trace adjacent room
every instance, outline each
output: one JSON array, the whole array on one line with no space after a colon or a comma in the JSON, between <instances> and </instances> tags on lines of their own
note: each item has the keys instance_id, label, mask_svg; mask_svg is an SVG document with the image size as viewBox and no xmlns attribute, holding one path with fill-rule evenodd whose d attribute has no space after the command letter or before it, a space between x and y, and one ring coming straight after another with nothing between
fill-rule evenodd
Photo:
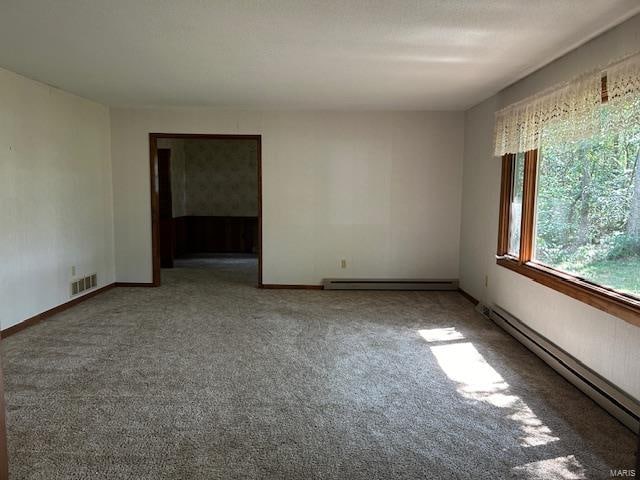
<instances>
[{"instance_id":1,"label":"adjacent room","mask_svg":"<svg viewBox=\"0 0 640 480\"><path fill-rule=\"evenodd\" d=\"M164 268L164 275L172 277L193 273L192 269L206 269L210 276L233 270L251 285L259 285L260 246L259 242L260 208L260 138L238 135L163 135L151 135L150 140L154 153L151 157L151 169L158 178L158 188L151 198L154 242L160 242L154 257L154 276L159 284L158 273Z\"/></svg>"},{"instance_id":2,"label":"adjacent room","mask_svg":"<svg viewBox=\"0 0 640 480\"><path fill-rule=\"evenodd\" d=\"M84 1L4 0L0 6L0 433L0 480L101 479L485 479L564 480L638 477L640 471L640 4L637 0L323 1Z\"/></svg>"}]
</instances>

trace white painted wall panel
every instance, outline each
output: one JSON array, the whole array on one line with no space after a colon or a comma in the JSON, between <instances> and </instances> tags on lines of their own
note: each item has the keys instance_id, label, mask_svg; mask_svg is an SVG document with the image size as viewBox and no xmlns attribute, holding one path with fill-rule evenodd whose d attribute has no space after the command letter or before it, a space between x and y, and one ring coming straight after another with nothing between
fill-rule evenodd
<instances>
[{"instance_id":1,"label":"white painted wall panel","mask_svg":"<svg viewBox=\"0 0 640 480\"><path fill-rule=\"evenodd\" d=\"M108 108L0 69L0 206L0 259L0 326L4 329L34 315L70 300L71 267L76 266L77 277L97 273L100 287L115 280L114 265L112 183L110 159L110 125Z\"/></svg>"},{"instance_id":2,"label":"white painted wall panel","mask_svg":"<svg viewBox=\"0 0 640 480\"><path fill-rule=\"evenodd\" d=\"M264 250L264 283L319 284L323 278L340 276L403 277L458 277L458 266L463 144L463 114L459 112L246 112L206 109L116 109L111 110L115 205L116 267L118 281L147 282L151 280L151 243L150 230L148 132L183 133L237 133L262 135ZM348 269L340 269L341 258L347 259Z\"/></svg>"}]
</instances>

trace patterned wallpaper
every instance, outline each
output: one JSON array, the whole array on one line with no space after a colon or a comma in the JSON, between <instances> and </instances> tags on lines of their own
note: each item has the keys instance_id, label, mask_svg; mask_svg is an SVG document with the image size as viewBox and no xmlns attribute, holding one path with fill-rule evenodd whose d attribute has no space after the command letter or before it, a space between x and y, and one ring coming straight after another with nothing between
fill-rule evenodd
<instances>
[{"instance_id":1,"label":"patterned wallpaper","mask_svg":"<svg viewBox=\"0 0 640 480\"><path fill-rule=\"evenodd\" d=\"M185 140L186 215L199 216L258 216L257 142L252 140Z\"/></svg>"},{"instance_id":2,"label":"patterned wallpaper","mask_svg":"<svg viewBox=\"0 0 640 480\"><path fill-rule=\"evenodd\" d=\"M186 215L185 168L185 159L184 140L180 139L162 138L158 139L157 148L167 148L171 150L171 179L172 201L172 210L174 218Z\"/></svg>"},{"instance_id":3,"label":"patterned wallpaper","mask_svg":"<svg viewBox=\"0 0 640 480\"><path fill-rule=\"evenodd\" d=\"M258 216L257 142L251 140L159 139L158 148L171 148L171 171L173 216Z\"/></svg>"}]
</instances>

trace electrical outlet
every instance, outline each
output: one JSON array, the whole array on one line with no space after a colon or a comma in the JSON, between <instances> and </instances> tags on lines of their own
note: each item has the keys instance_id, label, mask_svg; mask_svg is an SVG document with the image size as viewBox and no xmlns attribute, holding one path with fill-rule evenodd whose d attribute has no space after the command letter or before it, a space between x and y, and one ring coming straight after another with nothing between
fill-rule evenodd
<instances>
[{"instance_id":1,"label":"electrical outlet","mask_svg":"<svg viewBox=\"0 0 640 480\"><path fill-rule=\"evenodd\" d=\"M71 276L74 277L75 277L76 273L76 266L72 266L71 269Z\"/></svg>"},{"instance_id":2,"label":"electrical outlet","mask_svg":"<svg viewBox=\"0 0 640 480\"><path fill-rule=\"evenodd\" d=\"M340 263L341 268L343 269L347 268L347 263L346 259L342 259Z\"/></svg>"},{"instance_id":3,"label":"electrical outlet","mask_svg":"<svg viewBox=\"0 0 640 480\"><path fill-rule=\"evenodd\" d=\"M489 279L488 275L485 275L485 288L489 287L488 286Z\"/></svg>"}]
</instances>

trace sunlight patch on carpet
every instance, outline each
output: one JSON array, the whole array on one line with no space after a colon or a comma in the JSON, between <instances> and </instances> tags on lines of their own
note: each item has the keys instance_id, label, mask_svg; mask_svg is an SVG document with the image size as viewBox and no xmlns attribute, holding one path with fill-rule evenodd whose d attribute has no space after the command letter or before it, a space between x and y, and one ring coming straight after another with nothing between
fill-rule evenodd
<instances>
[{"instance_id":1,"label":"sunlight patch on carpet","mask_svg":"<svg viewBox=\"0 0 640 480\"><path fill-rule=\"evenodd\" d=\"M441 345L435 345L430 348L443 372L447 375L449 379L457 383L457 391L466 398L477 401L485 402L508 411L507 417L519 424L519 428L522 433L520 439L520 446L526 447L543 445L560 440L551 431L535 414L521 398L509 393L509 385L499 373L493 368L470 342L457 342ZM423 334L422 330L418 332L424 339L433 338L428 342L441 341L446 338L457 340L463 337L454 329L435 329L441 332L429 331L428 335Z\"/></svg>"},{"instance_id":2,"label":"sunlight patch on carpet","mask_svg":"<svg viewBox=\"0 0 640 480\"><path fill-rule=\"evenodd\" d=\"M546 480L550 479L569 480L581 480L586 479L584 468L573 455L565 456L528 463L514 468L514 472L520 477L526 478L528 480Z\"/></svg>"}]
</instances>

